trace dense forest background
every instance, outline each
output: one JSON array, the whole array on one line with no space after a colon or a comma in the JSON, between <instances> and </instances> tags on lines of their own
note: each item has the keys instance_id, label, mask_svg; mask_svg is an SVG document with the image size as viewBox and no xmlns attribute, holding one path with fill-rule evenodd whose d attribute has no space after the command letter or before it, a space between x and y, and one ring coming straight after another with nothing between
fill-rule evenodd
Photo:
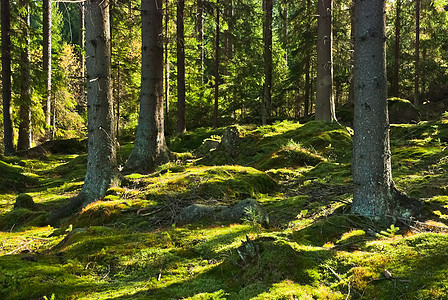
<instances>
[{"instance_id":1,"label":"dense forest background","mask_svg":"<svg viewBox=\"0 0 448 300\"><path fill-rule=\"evenodd\" d=\"M184 12L184 33L182 45L176 30L176 2L164 1L164 14L165 112L166 134L175 134L178 115L178 77L177 48L183 45L185 54L186 129L213 125L217 52L219 69L217 126L233 124L261 123L261 112L265 71L263 28L265 23L263 7L260 1L235 0L216 2L186 0ZM84 83L81 10L82 3L53 2L51 12L51 67L52 73L51 96L51 124L46 119L45 107L47 95L46 76L43 66L43 20L42 1L22 1L11 4L12 71L13 75L12 98L14 128L18 128L20 121L21 89L23 62L21 52L26 42L23 20L26 5L30 6L29 44L31 81L31 133L34 146L48 138L48 130L54 138L86 137L86 102ZM443 1L421 1L419 35L416 31L416 1L387 1L387 63L389 95L415 101L415 84L418 85L418 104L424 105L433 104L444 98L447 92L447 47L448 27L446 7ZM317 1L308 0L295 3L275 0L272 18L272 74L270 120L306 118L314 113L316 86L316 23ZM112 66L114 105L117 127L121 136L129 140L134 134L138 118L141 50L140 1L118 1L112 3L110 16L112 36ZM351 103L352 55L353 49L351 31L351 1L336 1L333 10L333 34L334 100L338 109ZM419 52L416 56L417 36L419 37ZM344 111L336 117L343 119ZM217 11L220 15L218 28L217 20Z\"/></svg>"}]
</instances>

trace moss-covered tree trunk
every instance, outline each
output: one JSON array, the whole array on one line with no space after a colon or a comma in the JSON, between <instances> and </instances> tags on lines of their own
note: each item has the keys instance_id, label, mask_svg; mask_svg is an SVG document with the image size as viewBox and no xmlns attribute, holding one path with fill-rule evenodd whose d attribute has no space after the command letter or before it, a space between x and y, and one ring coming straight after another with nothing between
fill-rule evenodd
<instances>
[{"instance_id":1,"label":"moss-covered tree trunk","mask_svg":"<svg viewBox=\"0 0 448 300\"><path fill-rule=\"evenodd\" d=\"M333 41L332 26L332 20L333 0L318 0L318 15L317 38L317 76L315 116L316 120L331 122L336 120L333 92L333 66L332 45Z\"/></svg>"},{"instance_id":2,"label":"moss-covered tree trunk","mask_svg":"<svg viewBox=\"0 0 448 300\"><path fill-rule=\"evenodd\" d=\"M11 103L11 53L11 42L10 35L11 31L10 24L10 5L9 0L1 0L1 35L2 57L2 91L3 113L3 127L4 155L10 155L14 152L13 133L12 108Z\"/></svg>"},{"instance_id":3,"label":"moss-covered tree trunk","mask_svg":"<svg viewBox=\"0 0 448 300\"><path fill-rule=\"evenodd\" d=\"M397 190L392 179L387 96L386 62L385 7L386 0L355 0L354 12L355 16L355 29L354 36L355 48L354 61L355 71L354 78L355 92L354 129L355 133L353 143L352 167L354 188L352 212L365 216L375 218L380 218L390 215L398 215L406 218L420 209L419 203L416 199L412 199Z\"/></svg>"},{"instance_id":4,"label":"moss-covered tree trunk","mask_svg":"<svg viewBox=\"0 0 448 300\"><path fill-rule=\"evenodd\" d=\"M164 133L163 89L163 49L162 32L163 28L162 23L162 0L142 0L141 16L142 20L142 56L141 81L140 108L138 126L134 147L125 165L124 171L128 172L132 171L149 172L153 171L158 165L169 160L170 153L166 145Z\"/></svg>"}]
</instances>

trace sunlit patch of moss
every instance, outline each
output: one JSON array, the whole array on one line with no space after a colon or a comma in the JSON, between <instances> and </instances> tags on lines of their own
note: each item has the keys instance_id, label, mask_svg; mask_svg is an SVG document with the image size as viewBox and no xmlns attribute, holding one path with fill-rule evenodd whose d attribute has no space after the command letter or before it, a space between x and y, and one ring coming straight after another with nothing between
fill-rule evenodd
<instances>
[{"instance_id":1,"label":"sunlit patch of moss","mask_svg":"<svg viewBox=\"0 0 448 300\"><path fill-rule=\"evenodd\" d=\"M149 198L169 194L173 196L177 194L187 198L210 199L210 198L222 200L231 199L243 199L248 197L252 197L258 193L267 193L275 191L277 187L277 182L264 173L252 168L237 166L219 166L217 167L203 167L187 168L183 173L177 173L159 174L154 177L149 177L145 181L148 185L147 193Z\"/></svg>"},{"instance_id":2,"label":"sunlit patch of moss","mask_svg":"<svg viewBox=\"0 0 448 300\"><path fill-rule=\"evenodd\" d=\"M333 184L350 183L352 179L351 176L351 165L349 164L333 162L322 162L317 165L313 168L308 171L305 175L308 178L318 178L325 182L330 182Z\"/></svg>"},{"instance_id":3,"label":"sunlit patch of moss","mask_svg":"<svg viewBox=\"0 0 448 300\"><path fill-rule=\"evenodd\" d=\"M342 293L333 291L330 288L323 285L316 286L304 284L297 283L291 280L285 280L274 284L266 291L259 294L251 299L255 299L259 300L264 299L301 299L305 300L320 299L344 299L345 297Z\"/></svg>"}]
</instances>

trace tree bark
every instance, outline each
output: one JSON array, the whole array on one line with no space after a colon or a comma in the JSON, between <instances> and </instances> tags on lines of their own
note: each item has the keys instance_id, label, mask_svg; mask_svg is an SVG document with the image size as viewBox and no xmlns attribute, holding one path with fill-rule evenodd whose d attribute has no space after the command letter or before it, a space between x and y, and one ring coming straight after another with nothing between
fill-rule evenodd
<instances>
[{"instance_id":1,"label":"tree bark","mask_svg":"<svg viewBox=\"0 0 448 300\"><path fill-rule=\"evenodd\" d=\"M114 121L111 74L111 58L110 45L111 41L109 12L110 4L109 0L90 0L86 2L86 59L87 81L87 104L88 126L88 158L85 182L80 193L77 197L84 206L103 197L110 186L118 184L119 180L116 158L116 134L114 128Z\"/></svg>"},{"instance_id":2,"label":"tree bark","mask_svg":"<svg viewBox=\"0 0 448 300\"><path fill-rule=\"evenodd\" d=\"M169 0L165 0L165 21L164 50L164 72L165 70L164 79L164 96L165 110L165 114L168 115L170 109L169 100L169 95L170 89L169 91L170 72L169 51L168 52L169 38Z\"/></svg>"},{"instance_id":3,"label":"tree bark","mask_svg":"<svg viewBox=\"0 0 448 300\"><path fill-rule=\"evenodd\" d=\"M399 58L400 54L400 42L401 32L400 34L401 26L401 0L396 0L396 17L394 27L395 33L395 37L394 60L394 65L392 83L392 96L397 97L399 97L399 74L400 62Z\"/></svg>"},{"instance_id":4,"label":"tree bark","mask_svg":"<svg viewBox=\"0 0 448 300\"><path fill-rule=\"evenodd\" d=\"M52 43L51 38L52 38L51 31L51 0L43 0L43 58L43 70L46 78L45 109L44 107L45 118L45 122L47 126L46 133L46 137L49 138L51 123L51 99L52 79L51 56Z\"/></svg>"},{"instance_id":5,"label":"tree bark","mask_svg":"<svg viewBox=\"0 0 448 300\"><path fill-rule=\"evenodd\" d=\"M332 26L332 20L333 0L318 0L318 16L317 39L317 85L316 94L315 119L321 121L331 122L336 120L335 111L333 92L333 66L332 45L333 41Z\"/></svg>"},{"instance_id":6,"label":"tree bark","mask_svg":"<svg viewBox=\"0 0 448 300\"><path fill-rule=\"evenodd\" d=\"M178 96L177 103L177 133L184 133L186 130L186 117L185 80L185 50L184 27L184 10L185 0L177 0L177 92Z\"/></svg>"},{"instance_id":7,"label":"tree bark","mask_svg":"<svg viewBox=\"0 0 448 300\"><path fill-rule=\"evenodd\" d=\"M272 20L273 4L273 0L263 0L265 14L265 18L263 28L264 50L264 80L263 93L262 116L262 125L267 125L267 120L270 116L271 108L272 68Z\"/></svg>"},{"instance_id":8,"label":"tree bark","mask_svg":"<svg viewBox=\"0 0 448 300\"><path fill-rule=\"evenodd\" d=\"M306 51L305 62L305 90L304 111L304 117L308 117L309 113L310 99L310 91L311 89L310 84L310 74L311 70L310 66L311 56L311 52L310 48L308 48L304 51ZM306 13L307 18L307 22L306 27L307 33L309 33L311 28L311 0L307 0Z\"/></svg>"},{"instance_id":9,"label":"tree bark","mask_svg":"<svg viewBox=\"0 0 448 300\"><path fill-rule=\"evenodd\" d=\"M419 97L420 97L419 87L420 75L420 20L420 13L421 1L419 0L415 0L416 9L415 16L416 20L415 39L415 65L414 86L414 105L416 106L420 105Z\"/></svg>"},{"instance_id":10,"label":"tree bark","mask_svg":"<svg viewBox=\"0 0 448 300\"><path fill-rule=\"evenodd\" d=\"M204 62L205 58L204 39L204 0L198 0L197 3L197 26L199 49L199 62L200 70L199 79L201 84L205 83L204 82Z\"/></svg>"},{"instance_id":11,"label":"tree bark","mask_svg":"<svg viewBox=\"0 0 448 300\"><path fill-rule=\"evenodd\" d=\"M1 0L1 34L2 56L2 90L3 112L3 119L4 135L3 139L4 143L4 155L10 155L15 152L13 140L13 123L12 119L11 92L11 45L10 32L11 34L10 21L10 4L9 0Z\"/></svg>"},{"instance_id":12,"label":"tree bark","mask_svg":"<svg viewBox=\"0 0 448 300\"><path fill-rule=\"evenodd\" d=\"M220 26L220 15L219 0L216 0L216 29L215 52L215 84L214 89L215 87L214 98L214 104L213 123L213 127L217 129L218 123L218 115L219 95L219 80L220 82L219 73L219 63L220 65L219 56L219 52Z\"/></svg>"},{"instance_id":13,"label":"tree bark","mask_svg":"<svg viewBox=\"0 0 448 300\"><path fill-rule=\"evenodd\" d=\"M391 189L393 185L391 167L391 156L389 140L389 130L387 100L386 66L385 49L385 0L355 0L355 34L354 38L355 44L355 98L353 156L352 166L354 185L354 191L352 211L365 216L374 217L383 216L389 212L389 204L392 200Z\"/></svg>"},{"instance_id":14,"label":"tree bark","mask_svg":"<svg viewBox=\"0 0 448 300\"><path fill-rule=\"evenodd\" d=\"M31 148L31 63L30 40L29 30L30 28L30 7L26 0L22 0L20 5L25 8L24 10L24 15L21 16L21 21L22 35L23 40L21 44L21 59L20 66L21 70L20 91L19 120L18 142L17 147L18 150L25 150Z\"/></svg>"},{"instance_id":15,"label":"tree bark","mask_svg":"<svg viewBox=\"0 0 448 300\"><path fill-rule=\"evenodd\" d=\"M354 131L352 165L354 192L353 197L352 212L368 217L378 219L391 215L406 217L416 213L421 207L419 201L408 197L397 190L392 179L387 96L386 59L385 8L386 0L355 0L355 30L354 34L355 48L354 62L355 66L355 92Z\"/></svg>"},{"instance_id":16,"label":"tree bark","mask_svg":"<svg viewBox=\"0 0 448 300\"><path fill-rule=\"evenodd\" d=\"M163 87L163 49L162 0L142 0L141 14L142 20L142 58L140 106L139 119L134 148L131 153L124 167L124 172L136 171L143 172L153 172L157 166L169 160L171 155L166 145L164 133Z\"/></svg>"}]
</instances>

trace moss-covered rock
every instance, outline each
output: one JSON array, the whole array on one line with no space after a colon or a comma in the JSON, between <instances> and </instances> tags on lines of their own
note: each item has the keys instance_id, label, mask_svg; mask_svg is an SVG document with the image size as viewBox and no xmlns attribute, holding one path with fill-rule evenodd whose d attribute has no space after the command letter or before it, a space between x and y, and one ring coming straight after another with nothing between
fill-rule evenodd
<instances>
[{"instance_id":1,"label":"moss-covered rock","mask_svg":"<svg viewBox=\"0 0 448 300\"><path fill-rule=\"evenodd\" d=\"M409 100L397 98L389 98L388 100L389 122L394 124L411 123L418 123L420 120L420 115L418 111L415 107Z\"/></svg>"},{"instance_id":2,"label":"moss-covered rock","mask_svg":"<svg viewBox=\"0 0 448 300\"><path fill-rule=\"evenodd\" d=\"M30 210L35 210L36 208L36 206L33 200L32 196L24 193L23 194L19 194L16 198L15 204L14 205L14 209L20 209L22 208Z\"/></svg>"}]
</instances>

